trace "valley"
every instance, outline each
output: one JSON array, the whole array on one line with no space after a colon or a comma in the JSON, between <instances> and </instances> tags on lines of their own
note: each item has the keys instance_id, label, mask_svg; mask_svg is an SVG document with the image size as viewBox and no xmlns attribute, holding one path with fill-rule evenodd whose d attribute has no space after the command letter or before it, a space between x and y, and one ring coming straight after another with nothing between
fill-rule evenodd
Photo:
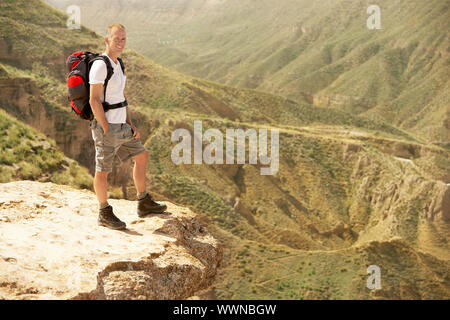
<instances>
[{"instance_id":1,"label":"valley","mask_svg":"<svg viewBox=\"0 0 450 320\"><path fill-rule=\"evenodd\" d=\"M224 247L223 265L218 269L215 280L207 290L197 293L201 298L240 299L448 299L450 295L449 235L450 221L450 153L440 127L429 121L430 117L441 120L446 101L444 91L438 93L444 104L438 103L438 112L422 117L420 110L403 112L433 125L429 138L410 126L397 126L397 122L382 117L368 116L368 112L352 112L353 104L342 98L339 109L334 103L316 103L304 95L284 95L267 89L265 80L255 86L230 86L183 73L162 65L132 49L127 49L123 55L127 76L127 96L135 123L150 154L147 177L150 192L158 199L189 208L198 214L198 218ZM92 175L94 166L93 145L87 122L77 119L67 104L64 61L69 54L81 49L96 52L103 50L102 36L84 26L79 30L67 30L65 15L41 1L5 1L0 2L0 106L11 120L33 128L55 144L64 156L72 159ZM277 174L261 175L262 163L251 164L246 156L244 163L213 164L173 163L172 150L177 144L171 137L180 128L194 137L196 121L202 121L203 133L213 128L224 134L229 130L279 130L279 160ZM136 199L131 177L131 161L121 167L116 166L110 178L110 197ZM367 269L371 265L380 266L382 274L382 290L370 290L366 287ZM20 143L2 148L2 157L12 149L20 155ZM23 175L10 175L2 177L3 182L26 179ZM1 159L2 172L15 170L13 164ZM435 76L443 78L449 67L438 67L442 61L435 65L441 71ZM229 1L207 2L212 6L233 3ZM32 151L24 161L34 162ZM208 146L208 141L202 140L200 150ZM77 187L88 189L92 186L78 183ZM311 90L314 95L326 87ZM306 34L313 33L305 23ZM312 78L304 83L318 83ZM250 74L248 68L240 73ZM246 144L245 155L250 154ZM236 79L228 84L237 85Z\"/></svg>"}]
</instances>

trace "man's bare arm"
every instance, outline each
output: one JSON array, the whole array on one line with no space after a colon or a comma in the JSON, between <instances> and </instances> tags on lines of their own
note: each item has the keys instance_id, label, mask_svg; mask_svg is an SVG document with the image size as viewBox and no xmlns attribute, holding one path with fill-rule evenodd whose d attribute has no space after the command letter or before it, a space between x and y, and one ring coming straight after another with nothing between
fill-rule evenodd
<instances>
[{"instance_id":1,"label":"man's bare arm","mask_svg":"<svg viewBox=\"0 0 450 320\"><path fill-rule=\"evenodd\" d=\"M99 83L101 84L94 84L90 85L90 102L91 108L95 118L101 126L105 134L108 129L109 125L107 121L101 100L101 96L102 98L104 93L103 90L103 84Z\"/></svg>"},{"instance_id":2,"label":"man's bare arm","mask_svg":"<svg viewBox=\"0 0 450 320\"><path fill-rule=\"evenodd\" d=\"M131 119L131 116L128 106L126 108L126 121L132 128L133 126ZM124 94L125 100L127 100L126 97L125 92Z\"/></svg>"},{"instance_id":3,"label":"man's bare arm","mask_svg":"<svg viewBox=\"0 0 450 320\"><path fill-rule=\"evenodd\" d=\"M137 130L136 128L132 123L131 119L131 115L130 110L128 106L126 106L126 121L130 126L132 128L133 136L134 138L138 139L140 138L140 134ZM125 99L126 99L126 95L124 94Z\"/></svg>"}]
</instances>

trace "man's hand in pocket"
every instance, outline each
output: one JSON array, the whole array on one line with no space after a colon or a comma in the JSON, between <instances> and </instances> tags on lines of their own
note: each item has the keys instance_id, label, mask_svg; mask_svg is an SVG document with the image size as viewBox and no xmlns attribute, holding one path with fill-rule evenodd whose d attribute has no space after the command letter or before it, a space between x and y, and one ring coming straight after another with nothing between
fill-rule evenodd
<instances>
[{"instance_id":1,"label":"man's hand in pocket","mask_svg":"<svg viewBox=\"0 0 450 320\"><path fill-rule=\"evenodd\" d=\"M130 125L133 135L134 138L136 139L140 139L140 133L139 133L134 125Z\"/></svg>"}]
</instances>

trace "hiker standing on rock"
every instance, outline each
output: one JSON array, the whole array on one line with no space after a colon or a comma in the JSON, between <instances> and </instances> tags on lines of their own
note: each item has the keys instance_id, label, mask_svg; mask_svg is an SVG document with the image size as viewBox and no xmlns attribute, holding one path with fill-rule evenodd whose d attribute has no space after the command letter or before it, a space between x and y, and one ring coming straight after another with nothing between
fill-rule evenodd
<instances>
[{"instance_id":1,"label":"hiker standing on rock","mask_svg":"<svg viewBox=\"0 0 450 320\"><path fill-rule=\"evenodd\" d=\"M105 38L106 50L102 55L108 58L94 61L89 72L90 97L89 101L94 117L90 124L96 152L96 162L94 182L94 187L99 203L99 213L98 224L113 229L126 229L126 224L116 217L111 206L107 201L107 176L112 170L113 161L116 154L122 162L134 158L133 178L138 194L138 205L137 212L140 218L153 213L163 213L166 209L166 205L162 205L153 201L151 195L146 192L146 179L145 175L148 157L148 152L141 142L139 133L132 123L124 92L126 80L123 63L119 57L124 49L126 42L126 34L125 27L120 24L113 24L107 28L107 34ZM112 67L113 73L108 81L107 77L108 70ZM108 66L108 59L111 65Z\"/></svg>"}]
</instances>

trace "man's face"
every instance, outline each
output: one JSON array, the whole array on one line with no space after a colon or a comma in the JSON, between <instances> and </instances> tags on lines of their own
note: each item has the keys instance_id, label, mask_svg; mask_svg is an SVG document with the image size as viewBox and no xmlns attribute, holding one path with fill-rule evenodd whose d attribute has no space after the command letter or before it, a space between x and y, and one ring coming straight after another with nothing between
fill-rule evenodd
<instances>
[{"instance_id":1,"label":"man's face","mask_svg":"<svg viewBox=\"0 0 450 320\"><path fill-rule=\"evenodd\" d=\"M108 45L110 51L116 53L114 54L120 55L125 47L126 43L126 31L118 28L113 28L111 31L111 35L106 38L107 47Z\"/></svg>"}]
</instances>

